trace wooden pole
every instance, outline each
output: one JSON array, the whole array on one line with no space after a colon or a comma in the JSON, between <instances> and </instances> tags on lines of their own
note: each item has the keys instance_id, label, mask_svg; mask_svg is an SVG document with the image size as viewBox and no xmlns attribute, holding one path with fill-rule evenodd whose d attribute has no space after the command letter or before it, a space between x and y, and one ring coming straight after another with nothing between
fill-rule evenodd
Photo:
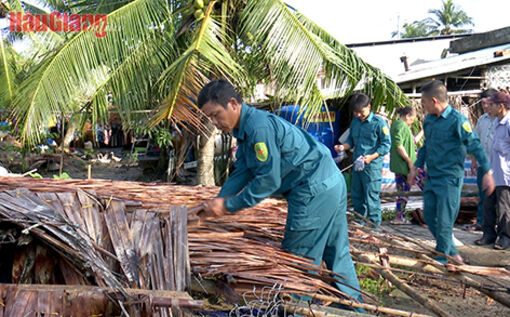
<instances>
[{"instance_id":1,"label":"wooden pole","mask_svg":"<svg viewBox=\"0 0 510 317\"><path fill-rule=\"evenodd\" d=\"M61 133L60 152L61 150L60 157L59 176L60 178L62 175L63 170L64 152L64 142L65 130L65 126L64 128L65 122L64 114L62 111L61 126Z\"/></svg>"},{"instance_id":2,"label":"wooden pole","mask_svg":"<svg viewBox=\"0 0 510 317\"><path fill-rule=\"evenodd\" d=\"M419 292L408 285L399 278L392 273L389 269L385 268L372 268L377 272L386 279L393 283L397 288L404 292L416 301L426 308L430 310L439 316L443 317L453 317L453 316L438 306L436 302L429 299L424 296ZM374 262L372 258L357 250L351 247L357 258L369 262Z\"/></svg>"},{"instance_id":3,"label":"wooden pole","mask_svg":"<svg viewBox=\"0 0 510 317\"><path fill-rule=\"evenodd\" d=\"M90 180L91 178L91 164L88 164L87 167L87 179Z\"/></svg>"},{"instance_id":4,"label":"wooden pole","mask_svg":"<svg viewBox=\"0 0 510 317\"><path fill-rule=\"evenodd\" d=\"M459 272L456 274L448 274L463 283L467 284L473 287L506 307L510 307L510 297L502 295L505 293L486 289L483 284ZM427 261L427 263L437 268L446 272L446 269L444 265L434 260L430 257L424 254L419 254L419 258ZM438 253L430 247L424 245L415 239L408 237L401 233L400 238L405 241L410 242L420 247L433 253ZM403 243L394 237L389 242L394 243L403 247L407 247ZM453 260L450 256L446 256L449 260ZM386 229L382 229L383 231ZM385 239L381 237L383 240Z\"/></svg>"},{"instance_id":5,"label":"wooden pole","mask_svg":"<svg viewBox=\"0 0 510 317\"><path fill-rule=\"evenodd\" d=\"M320 294L302 294L318 300L337 303L344 305L348 307L353 307L360 308L371 311L385 313L393 316L414 317L431 317L428 315L424 315L411 312L384 307L379 306L365 303L359 303L354 301L331 296L324 295ZM217 291L216 283L214 281L205 279L199 281L195 279L192 279L191 284L191 289L198 292L205 293L211 295L217 295L216 291ZM288 305L290 306L297 307L294 305Z\"/></svg>"},{"instance_id":6,"label":"wooden pole","mask_svg":"<svg viewBox=\"0 0 510 317\"><path fill-rule=\"evenodd\" d=\"M336 297L319 294L311 295L312 298L317 299L323 301L332 302L347 306L348 307L353 307L362 308L366 310L372 311L376 313L380 312L394 316L398 316L409 317L411 316L416 317L430 317L430 315L425 315L412 312L385 307L378 306L370 304L364 303L359 303L349 300L343 299Z\"/></svg>"}]
</instances>

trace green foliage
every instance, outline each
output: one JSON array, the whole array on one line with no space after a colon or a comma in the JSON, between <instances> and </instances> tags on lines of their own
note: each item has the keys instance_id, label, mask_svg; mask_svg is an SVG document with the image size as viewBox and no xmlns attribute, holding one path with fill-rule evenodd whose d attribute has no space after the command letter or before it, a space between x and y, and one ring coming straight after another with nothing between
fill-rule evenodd
<instances>
[{"instance_id":1,"label":"green foliage","mask_svg":"<svg viewBox=\"0 0 510 317\"><path fill-rule=\"evenodd\" d=\"M169 129L156 126L155 129L152 134L152 138L161 149L167 148L172 146L173 145L172 140L172 134Z\"/></svg>"},{"instance_id":2,"label":"green foliage","mask_svg":"<svg viewBox=\"0 0 510 317\"><path fill-rule=\"evenodd\" d=\"M106 36L98 37L92 32L69 33L33 32L24 35L30 37L35 49L44 47L44 42L49 49L38 52L22 81L13 87L4 87L18 119L22 142L32 145L39 143L45 135L41 133L49 122L48 117L57 114L89 113L93 126L99 118L108 118L108 110L115 106L124 124L133 121L137 110L152 110L148 125L156 126L161 122L169 121L185 128L203 129L199 112L194 102L201 87L212 79L221 77L229 79L247 98L259 82L272 87L277 94L272 98L276 104L285 101L308 105L307 111L317 113L326 99L343 97L359 87L372 97L374 108L385 104L389 108L407 104L406 98L396 84L379 70L361 60L357 55L300 13L293 11L282 0L240 0L204 1L204 6L197 0L149 0L101 1L99 7L96 0L68 1L43 0L42 7L62 12L107 14ZM171 136L167 130L155 130L154 141L162 147L170 145ZM323 81L331 88L325 96L318 87L317 74L320 70L325 75ZM0 81L0 84L13 82L9 72L0 73L7 75L11 81ZM20 4L12 9L23 10ZM7 69L4 62L0 68Z\"/></svg>"},{"instance_id":3,"label":"green foliage","mask_svg":"<svg viewBox=\"0 0 510 317\"><path fill-rule=\"evenodd\" d=\"M356 272L358 276L361 288L361 289L380 297L383 293L384 294L391 292L395 287L388 287L385 279L377 273L371 268L367 266L358 264L356 267ZM377 276L377 280L375 280L370 276Z\"/></svg>"},{"instance_id":4,"label":"green foliage","mask_svg":"<svg viewBox=\"0 0 510 317\"><path fill-rule=\"evenodd\" d=\"M411 23L404 23L403 28L400 32L400 38L408 38L425 37L438 35L438 33L426 18L425 20L415 21ZM395 37L399 35L399 31L392 32L392 37Z\"/></svg>"},{"instance_id":5,"label":"green foliage","mask_svg":"<svg viewBox=\"0 0 510 317\"><path fill-rule=\"evenodd\" d=\"M84 155L88 156L93 157L96 155L96 151L93 149L84 149L83 151Z\"/></svg>"},{"instance_id":6,"label":"green foliage","mask_svg":"<svg viewBox=\"0 0 510 317\"><path fill-rule=\"evenodd\" d=\"M59 176L60 175L55 175L54 173L53 178L54 179L71 179L70 175L69 175L65 172L61 172L63 173Z\"/></svg>"},{"instance_id":7,"label":"green foliage","mask_svg":"<svg viewBox=\"0 0 510 317\"><path fill-rule=\"evenodd\" d=\"M427 12L433 16L424 19L415 21L411 23L404 23L403 30L398 30L392 33L392 37L396 37L399 33L401 38L425 37L432 36L465 33L472 33L472 29L463 29L462 27L469 25L474 25L472 18L467 15L461 8L454 4L452 0L443 0L441 9L432 9Z\"/></svg>"},{"instance_id":8,"label":"green foliage","mask_svg":"<svg viewBox=\"0 0 510 317\"><path fill-rule=\"evenodd\" d=\"M29 176L33 178L39 179L43 179L42 175L38 174L40 173L33 172L31 172L27 174Z\"/></svg>"},{"instance_id":9,"label":"green foliage","mask_svg":"<svg viewBox=\"0 0 510 317\"><path fill-rule=\"evenodd\" d=\"M434 16L430 20L430 24L433 25L435 30L441 35L453 34L458 33L468 33L472 32L472 29L461 29L461 27L468 25L474 25L472 18L467 15L460 7L454 4L452 0L443 0L441 9L432 9L428 11Z\"/></svg>"},{"instance_id":10,"label":"green foliage","mask_svg":"<svg viewBox=\"0 0 510 317\"><path fill-rule=\"evenodd\" d=\"M146 136L158 145L162 149L168 148L173 145L172 140L172 134L169 128L159 125L152 127L143 125L141 126L135 126L134 131L135 135L141 135Z\"/></svg>"},{"instance_id":11,"label":"green foliage","mask_svg":"<svg viewBox=\"0 0 510 317\"><path fill-rule=\"evenodd\" d=\"M396 215L397 215L397 211L394 209L385 209L383 210L382 211L382 221L389 221L395 219Z\"/></svg>"}]
</instances>

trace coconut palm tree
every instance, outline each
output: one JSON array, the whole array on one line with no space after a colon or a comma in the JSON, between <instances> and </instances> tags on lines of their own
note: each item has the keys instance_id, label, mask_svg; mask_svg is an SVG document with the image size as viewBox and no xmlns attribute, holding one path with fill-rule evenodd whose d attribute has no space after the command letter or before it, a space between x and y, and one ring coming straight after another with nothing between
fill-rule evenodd
<instances>
[{"instance_id":1,"label":"coconut palm tree","mask_svg":"<svg viewBox=\"0 0 510 317\"><path fill-rule=\"evenodd\" d=\"M287 101L310 105L311 111L316 111L326 99L345 95L357 87L361 87L376 98L375 104L387 104L391 107L402 103L405 99L397 86L377 69L367 64L304 16L291 10L280 0L229 0L217 1L183 0L179 1L153 0L116 1L110 6L107 1L70 1L46 0L48 6L78 14L107 14L106 36L98 37L92 32L74 33L42 60L21 85L19 93L14 102L14 109L21 119L23 137L26 142L38 142L38 131L51 113L90 110L94 118L106 115L109 101L121 110L127 120L131 111L138 109L154 109L153 123L168 119L181 123L193 117L193 98L204 84L213 78L224 77L230 80L246 95L250 95L254 85L259 82L275 87L274 102ZM317 72L323 68L327 83L337 89L328 96L323 95L317 85ZM78 105L72 100L82 85L89 87L92 81L95 89L87 89L88 93ZM98 73L104 74L102 82L97 80Z\"/></svg>"},{"instance_id":2,"label":"coconut palm tree","mask_svg":"<svg viewBox=\"0 0 510 317\"><path fill-rule=\"evenodd\" d=\"M399 30L392 32L392 37L400 36L400 38L408 38L425 37L437 35L439 34L433 29L427 19L421 20L410 23L403 23L403 30Z\"/></svg>"},{"instance_id":3,"label":"coconut palm tree","mask_svg":"<svg viewBox=\"0 0 510 317\"><path fill-rule=\"evenodd\" d=\"M441 35L445 35L459 33L468 33L472 32L472 29L463 29L462 27L469 25L474 25L472 18L468 16L466 12L454 4L452 0L443 0L441 9L432 9L428 11L435 16L428 19L429 23L434 31Z\"/></svg>"},{"instance_id":4,"label":"coconut palm tree","mask_svg":"<svg viewBox=\"0 0 510 317\"><path fill-rule=\"evenodd\" d=\"M15 50L11 47L10 43L6 41L2 38L0 41L0 109L8 108L16 93L16 87L15 78L17 73L17 69L19 64L17 61L19 57Z\"/></svg>"},{"instance_id":5,"label":"coconut palm tree","mask_svg":"<svg viewBox=\"0 0 510 317\"><path fill-rule=\"evenodd\" d=\"M167 120L189 129L201 126L199 112L194 103L195 97L203 85L212 79L222 77L228 79L246 96L251 96L256 83L261 83L273 88L275 94L270 98L276 107L283 102L308 105L307 112L318 112L327 99L345 96L355 89L361 89L373 97L375 106L386 105L388 110L406 103L406 99L396 84L377 69L366 63L303 15L289 8L282 0L120 0L114 2L91 0L70 1L46 0L47 7L77 14L106 14L105 36L101 37L94 32L56 33L64 39L42 59L21 84L13 103L14 111L20 119L19 126L23 141L28 144L40 142L42 128L49 122L48 117L56 113L89 113L93 121L106 116L110 104L116 107L125 123L129 123L132 115L136 110L147 109L153 110L151 125ZM323 93L318 85L317 76L319 71L324 74L323 82L329 87L328 94ZM92 28L100 28L104 25L99 23Z\"/></svg>"}]
</instances>

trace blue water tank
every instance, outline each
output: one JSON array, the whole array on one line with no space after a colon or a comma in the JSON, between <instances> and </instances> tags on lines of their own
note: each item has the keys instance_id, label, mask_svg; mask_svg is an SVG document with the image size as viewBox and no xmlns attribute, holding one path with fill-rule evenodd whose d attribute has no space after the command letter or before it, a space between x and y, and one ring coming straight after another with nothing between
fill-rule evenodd
<instances>
[{"instance_id":1,"label":"blue water tank","mask_svg":"<svg viewBox=\"0 0 510 317\"><path fill-rule=\"evenodd\" d=\"M339 137L340 127L340 118L339 111L333 108L329 108L329 117L325 105L323 105L320 113L309 120L304 120L303 116L307 106L293 105L283 106L279 109L275 111L276 114L290 122L298 126L303 128L313 136L317 140L327 146L330 150L334 158L337 154L334 150L334 145L336 144ZM308 122L308 125L303 125L304 121ZM331 118L331 123L330 125L329 118ZM300 114L300 110L304 111Z\"/></svg>"}]
</instances>

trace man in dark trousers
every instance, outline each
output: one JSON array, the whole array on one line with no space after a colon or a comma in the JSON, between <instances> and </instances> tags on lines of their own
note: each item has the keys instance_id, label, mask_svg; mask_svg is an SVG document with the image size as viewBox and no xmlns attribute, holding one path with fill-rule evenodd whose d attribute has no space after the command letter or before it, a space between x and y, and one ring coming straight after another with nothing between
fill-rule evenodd
<instances>
[{"instance_id":1,"label":"man in dark trousers","mask_svg":"<svg viewBox=\"0 0 510 317\"><path fill-rule=\"evenodd\" d=\"M458 262L463 263L463 260L455 246L452 238L453 226L458 214L460 205L460 198L463 181L466 152L474 155L479 165L477 172L483 175L482 187L490 195L494 189L494 182L489 162L476 134L472 132L471 126L467 118L448 104L447 89L441 81L434 80L427 83L421 88L422 96L421 100L423 108L428 114L425 119L424 124L425 139L424 146L419 149L417 159L408 176L409 184L414 185L416 181L416 167L423 168L427 163L427 175L424 192L424 216L428 227L436 240L436 251L453 257ZM444 256L437 256L436 260L442 263L446 263L448 259Z\"/></svg>"},{"instance_id":2,"label":"man in dark trousers","mask_svg":"<svg viewBox=\"0 0 510 317\"><path fill-rule=\"evenodd\" d=\"M510 163L510 95L504 92L498 92L483 100L489 104L489 112L491 116L497 118L491 151L491 165L494 175L496 190L484 201L483 237L474 242L479 245L494 244L494 248L502 250L510 248L510 171L509 167Z\"/></svg>"},{"instance_id":3,"label":"man in dark trousers","mask_svg":"<svg viewBox=\"0 0 510 317\"><path fill-rule=\"evenodd\" d=\"M223 186L217 198L204 203L204 216L221 216L254 206L265 198L273 194L282 194L288 202L288 212L282 247L293 252L311 257L316 265L320 265L323 258L328 268L346 278L342 281L351 287L336 282L337 288L358 301L362 301L358 280L349 251L346 214L347 197L345 181L333 160L327 147L315 140L310 134L275 115L243 104L241 98L229 82L220 78L205 85L198 96L198 105L216 127L226 133L232 132L239 144L235 169Z\"/></svg>"},{"instance_id":4,"label":"man in dark trousers","mask_svg":"<svg viewBox=\"0 0 510 317\"><path fill-rule=\"evenodd\" d=\"M383 156L390 152L391 144L391 140L388 125L381 117L375 115L371 110L371 104L370 99L366 94L360 93L355 93L349 98L349 103L355 118L351 121L349 136L346 142L334 148L338 152L353 149L354 153L354 165L351 184L351 198L356 212L363 216L368 218L377 225L380 225L382 220L380 196L382 179Z\"/></svg>"}]
</instances>

